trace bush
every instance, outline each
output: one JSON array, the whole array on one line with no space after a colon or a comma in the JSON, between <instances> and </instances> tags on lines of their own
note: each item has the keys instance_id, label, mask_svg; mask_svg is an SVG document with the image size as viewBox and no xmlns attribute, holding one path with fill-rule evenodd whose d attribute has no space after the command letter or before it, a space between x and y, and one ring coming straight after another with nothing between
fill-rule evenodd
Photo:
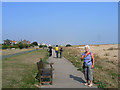
<instances>
[{"instance_id":1,"label":"bush","mask_svg":"<svg viewBox=\"0 0 120 90\"><path fill-rule=\"evenodd\" d=\"M2 49L7 49L8 47L8 45L4 45L3 44Z\"/></svg>"},{"instance_id":2,"label":"bush","mask_svg":"<svg viewBox=\"0 0 120 90\"><path fill-rule=\"evenodd\" d=\"M38 46L38 43L36 42L34 42L30 45L34 46Z\"/></svg>"},{"instance_id":3,"label":"bush","mask_svg":"<svg viewBox=\"0 0 120 90\"><path fill-rule=\"evenodd\" d=\"M47 48L47 45L45 45L43 46Z\"/></svg>"},{"instance_id":4,"label":"bush","mask_svg":"<svg viewBox=\"0 0 120 90\"><path fill-rule=\"evenodd\" d=\"M15 49L20 47L17 46L19 45L12 45L11 48L15 48Z\"/></svg>"},{"instance_id":5,"label":"bush","mask_svg":"<svg viewBox=\"0 0 120 90\"><path fill-rule=\"evenodd\" d=\"M24 48L28 48L30 46L28 44L24 44Z\"/></svg>"},{"instance_id":6,"label":"bush","mask_svg":"<svg viewBox=\"0 0 120 90\"><path fill-rule=\"evenodd\" d=\"M48 46L47 45L39 45L39 48L43 48Z\"/></svg>"},{"instance_id":7,"label":"bush","mask_svg":"<svg viewBox=\"0 0 120 90\"><path fill-rule=\"evenodd\" d=\"M2 45L2 49L9 49L14 48L18 48L18 46L16 45Z\"/></svg>"},{"instance_id":8,"label":"bush","mask_svg":"<svg viewBox=\"0 0 120 90\"><path fill-rule=\"evenodd\" d=\"M73 45L67 44L66 47L71 47Z\"/></svg>"},{"instance_id":9,"label":"bush","mask_svg":"<svg viewBox=\"0 0 120 90\"><path fill-rule=\"evenodd\" d=\"M14 49L18 48L22 49L23 48L27 48L31 46L28 44L24 44L20 42L19 44L9 45L2 45L2 49L7 49L16 48Z\"/></svg>"},{"instance_id":10,"label":"bush","mask_svg":"<svg viewBox=\"0 0 120 90\"><path fill-rule=\"evenodd\" d=\"M20 49L24 48L23 42L22 44L21 41L18 45L18 46Z\"/></svg>"},{"instance_id":11,"label":"bush","mask_svg":"<svg viewBox=\"0 0 120 90\"><path fill-rule=\"evenodd\" d=\"M42 48L43 46L44 45L39 45L39 48Z\"/></svg>"}]
</instances>

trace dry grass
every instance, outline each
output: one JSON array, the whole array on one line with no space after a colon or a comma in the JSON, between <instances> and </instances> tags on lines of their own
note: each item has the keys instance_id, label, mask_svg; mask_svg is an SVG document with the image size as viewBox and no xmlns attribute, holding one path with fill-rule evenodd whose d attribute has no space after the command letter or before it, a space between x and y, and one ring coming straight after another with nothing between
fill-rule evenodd
<instances>
[{"instance_id":1,"label":"dry grass","mask_svg":"<svg viewBox=\"0 0 120 90\"><path fill-rule=\"evenodd\" d=\"M120 76L118 73L118 50L115 49L111 50L107 50L112 47L115 48L119 47L116 45L95 45L97 46L93 45L94 46L90 45L91 51L91 53L92 51L95 57L95 61L94 76L94 83L98 84L98 87L101 88L118 88L118 76ZM72 47L64 47L64 57L71 61L73 64L74 65L80 70L82 71L82 65L83 61L80 60L80 58L83 52L84 52L84 48L79 48L84 46L74 46Z\"/></svg>"}]
</instances>

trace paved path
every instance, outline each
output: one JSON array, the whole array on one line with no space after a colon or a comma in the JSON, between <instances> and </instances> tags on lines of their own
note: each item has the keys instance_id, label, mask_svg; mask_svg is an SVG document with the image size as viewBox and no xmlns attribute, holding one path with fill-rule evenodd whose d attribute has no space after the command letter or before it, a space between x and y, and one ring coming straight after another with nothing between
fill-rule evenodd
<instances>
[{"instance_id":1,"label":"paved path","mask_svg":"<svg viewBox=\"0 0 120 90\"><path fill-rule=\"evenodd\" d=\"M2 56L2 59L8 58L14 56L27 53L34 51L37 51L35 50L31 50L27 51L19 52L18 53L6 55L0 56L1 58Z\"/></svg>"},{"instance_id":2,"label":"paved path","mask_svg":"<svg viewBox=\"0 0 120 90\"><path fill-rule=\"evenodd\" d=\"M73 64L67 60L63 57L64 58L55 58L55 52L53 52L53 56L48 59L48 62L53 62L54 64L54 66L53 66L55 70L54 69L53 76L53 85L48 85L50 84L46 85L41 85L41 88L89 88L88 86L84 86L85 80L83 73L81 71L77 71L77 68L73 66ZM93 85L92 89L93 88L97 88L97 86Z\"/></svg>"}]
</instances>

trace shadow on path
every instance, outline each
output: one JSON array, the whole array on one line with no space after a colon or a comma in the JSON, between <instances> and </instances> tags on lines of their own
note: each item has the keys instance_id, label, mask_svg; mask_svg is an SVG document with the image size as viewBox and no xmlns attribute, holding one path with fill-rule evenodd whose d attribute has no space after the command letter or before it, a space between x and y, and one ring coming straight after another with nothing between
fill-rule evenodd
<instances>
[{"instance_id":1,"label":"shadow on path","mask_svg":"<svg viewBox=\"0 0 120 90\"><path fill-rule=\"evenodd\" d=\"M85 82L81 77L74 76L70 74L69 77L74 79L74 80L78 81L82 83L86 83Z\"/></svg>"}]
</instances>

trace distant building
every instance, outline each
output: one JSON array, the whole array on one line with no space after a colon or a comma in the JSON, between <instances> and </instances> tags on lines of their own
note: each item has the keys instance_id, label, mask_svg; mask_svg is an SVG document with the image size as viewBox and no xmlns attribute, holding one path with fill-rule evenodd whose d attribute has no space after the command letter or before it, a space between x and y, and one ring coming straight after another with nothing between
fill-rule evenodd
<instances>
[{"instance_id":1,"label":"distant building","mask_svg":"<svg viewBox=\"0 0 120 90\"><path fill-rule=\"evenodd\" d=\"M12 42L14 45L16 41L14 40Z\"/></svg>"},{"instance_id":2,"label":"distant building","mask_svg":"<svg viewBox=\"0 0 120 90\"><path fill-rule=\"evenodd\" d=\"M6 39L5 41L4 39L4 44L7 45L11 45L12 44L12 40Z\"/></svg>"},{"instance_id":3,"label":"distant building","mask_svg":"<svg viewBox=\"0 0 120 90\"><path fill-rule=\"evenodd\" d=\"M45 43L41 43L40 45L47 45Z\"/></svg>"},{"instance_id":4,"label":"distant building","mask_svg":"<svg viewBox=\"0 0 120 90\"><path fill-rule=\"evenodd\" d=\"M27 41L28 44L30 44L30 41Z\"/></svg>"},{"instance_id":5,"label":"distant building","mask_svg":"<svg viewBox=\"0 0 120 90\"><path fill-rule=\"evenodd\" d=\"M15 41L15 44L18 44L19 42L20 41Z\"/></svg>"},{"instance_id":6,"label":"distant building","mask_svg":"<svg viewBox=\"0 0 120 90\"><path fill-rule=\"evenodd\" d=\"M38 46L43 45L47 45L44 43L38 43Z\"/></svg>"},{"instance_id":7,"label":"distant building","mask_svg":"<svg viewBox=\"0 0 120 90\"><path fill-rule=\"evenodd\" d=\"M22 43L25 44L30 44L30 41L25 40L21 40Z\"/></svg>"},{"instance_id":8,"label":"distant building","mask_svg":"<svg viewBox=\"0 0 120 90\"><path fill-rule=\"evenodd\" d=\"M38 47L39 46L42 44L38 43Z\"/></svg>"},{"instance_id":9,"label":"distant building","mask_svg":"<svg viewBox=\"0 0 120 90\"><path fill-rule=\"evenodd\" d=\"M42 45L45 46L45 44L48 48L48 45L44 43L38 43L38 46Z\"/></svg>"},{"instance_id":10,"label":"distant building","mask_svg":"<svg viewBox=\"0 0 120 90\"><path fill-rule=\"evenodd\" d=\"M4 43L5 45L9 45L18 44L20 42L22 42L24 44L30 44L30 41L24 40L18 41L6 39L5 41L4 39Z\"/></svg>"}]
</instances>

